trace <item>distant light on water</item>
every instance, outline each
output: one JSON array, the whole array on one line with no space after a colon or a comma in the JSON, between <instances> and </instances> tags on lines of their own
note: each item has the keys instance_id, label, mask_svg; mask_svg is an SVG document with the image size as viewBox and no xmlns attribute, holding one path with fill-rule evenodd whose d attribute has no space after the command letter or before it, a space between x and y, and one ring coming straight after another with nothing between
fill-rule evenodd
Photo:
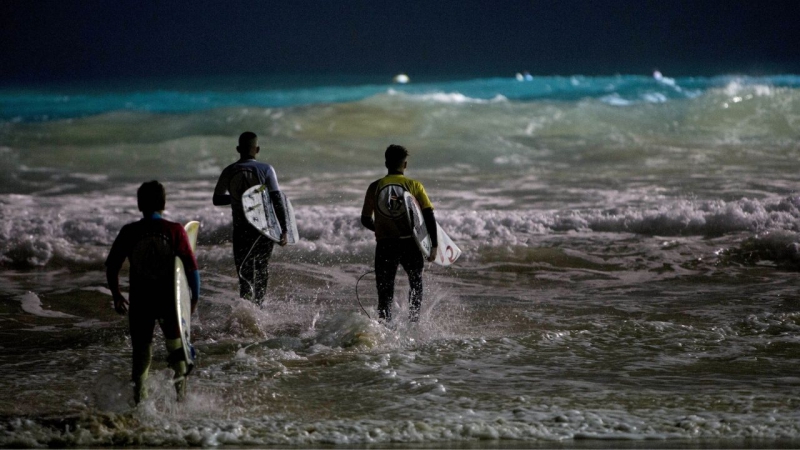
<instances>
[{"instance_id":1,"label":"distant light on water","mask_svg":"<svg viewBox=\"0 0 800 450\"><path fill-rule=\"evenodd\" d=\"M410 82L410 80L409 76L403 73L401 73L396 75L393 79L394 82L400 84L406 84Z\"/></svg>"}]
</instances>

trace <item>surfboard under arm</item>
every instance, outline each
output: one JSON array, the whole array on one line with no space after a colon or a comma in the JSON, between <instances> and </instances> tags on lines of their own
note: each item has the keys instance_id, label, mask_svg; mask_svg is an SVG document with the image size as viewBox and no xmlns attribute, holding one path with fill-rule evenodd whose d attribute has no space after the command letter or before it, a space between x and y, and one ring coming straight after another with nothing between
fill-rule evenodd
<instances>
[{"instance_id":1,"label":"surfboard under arm","mask_svg":"<svg viewBox=\"0 0 800 450\"><path fill-rule=\"evenodd\" d=\"M174 269L175 289L175 305L177 314L179 331L182 343L184 358L190 371L195 362L195 357L191 343L191 291L182 261L179 257L175 257ZM200 223L195 220L184 225L193 253L196 248L197 237L199 232Z\"/></svg>"},{"instance_id":2,"label":"surfboard under arm","mask_svg":"<svg viewBox=\"0 0 800 450\"><path fill-rule=\"evenodd\" d=\"M258 185L250 188L242 195L242 205L247 221L263 235L276 242L280 241L281 235L283 231L280 225L268 191L265 185ZM287 230L286 231L288 244L296 244L299 240L299 236L293 207L290 200L281 192L282 199L283 199Z\"/></svg>"},{"instance_id":3,"label":"surfboard under arm","mask_svg":"<svg viewBox=\"0 0 800 450\"><path fill-rule=\"evenodd\" d=\"M412 230L412 235L424 257L428 258L432 249L432 243L423 218L420 207L417 201L407 190L403 195L403 200L405 205L410 226ZM437 236L438 244L436 257L434 263L443 266L448 266L452 264L460 257L461 251L458 247L441 227L437 222Z\"/></svg>"}]
</instances>

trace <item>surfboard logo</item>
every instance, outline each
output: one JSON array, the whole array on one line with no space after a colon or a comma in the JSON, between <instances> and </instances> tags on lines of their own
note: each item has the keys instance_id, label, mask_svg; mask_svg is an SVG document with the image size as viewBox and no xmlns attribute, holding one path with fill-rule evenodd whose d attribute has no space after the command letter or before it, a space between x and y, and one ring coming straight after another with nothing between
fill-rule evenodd
<instances>
[{"instance_id":1,"label":"surfboard logo","mask_svg":"<svg viewBox=\"0 0 800 450\"><path fill-rule=\"evenodd\" d=\"M383 187L377 194L377 211L384 216L393 219L397 219L401 217L405 214L405 209L403 197L405 190L401 185L391 184Z\"/></svg>"}]
</instances>

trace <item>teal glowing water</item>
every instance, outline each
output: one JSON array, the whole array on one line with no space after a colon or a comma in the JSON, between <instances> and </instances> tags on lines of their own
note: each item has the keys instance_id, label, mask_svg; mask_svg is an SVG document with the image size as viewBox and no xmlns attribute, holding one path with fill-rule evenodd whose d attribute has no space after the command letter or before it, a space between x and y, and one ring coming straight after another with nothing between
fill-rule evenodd
<instances>
[{"instance_id":1,"label":"teal glowing water","mask_svg":"<svg viewBox=\"0 0 800 450\"><path fill-rule=\"evenodd\" d=\"M478 102L485 100L533 101L538 100L571 101L586 99L599 99L611 104L655 103L694 98L709 90L723 88L733 83L745 85L800 88L800 77L796 76L684 78L677 79L619 75L611 77L537 77L521 82L511 78L498 78L455 81L435 81L389 86L382 81L345 78L330 81L335 84L323 85L306 80L280 79L221 79L175 80L136 84L118 82L100 86L20 87L0 89L0 119L6 121L35 121L73 118L116 111L130 111L160 113L189 113L220 108L249 106L263 108L350 102L358 101L390 91L432 99L446 99L450 96L451 101Z\"/></svg>"},{"instance_id":2,"label":"teal glowing water","mask_svg":"<svg viewBox=\"0 0 800 450\"><path fill-rule=\"evenodd\" d=\"M623 439L646 446L712 442L716 445L795 445L800 439L796 372L800 303L796 290L800 254L798 178L800 171L800 94L798 77L681 79L622 76L474 80L386 85L378 82L291 86L250 80L239 88L219 82L130 89L5 89L0 95L0 390L16 394L0 400L1 445L285 446L386 444L430 446L451 443L522 441L523 445L579 444L578 439ZM127 382L130 352L125 320L114 315L104 283L103 260L120 226L137 218L135 191L139 183L156 177L168 187L167 219L202 221L198 253L204 289L193 331L200 357L186 405L175 404L164 363L156 362L150 401L132 410ZM370 268L375 241L357 220L367 184L382 175L382 150L390 143L405 144L411 151L409 175L424 183L436 207L438 220L465 252L453 269L428 268L422 324L388 329L359 313L355 281ZM246 129L261 135L261 159L275 165L282 187L294 204L302 243L275 251L270 299L263 311L238 301L230 244L230 212L210 205L211 190L221 169L235 159L236 136ZM375 308L374 278L368 274L358 286L358 296L370 312ZM405 302L398 301L397 317L405 317ZM396 300L406 298L401 276Z\"/></svg>"}]
</instances>

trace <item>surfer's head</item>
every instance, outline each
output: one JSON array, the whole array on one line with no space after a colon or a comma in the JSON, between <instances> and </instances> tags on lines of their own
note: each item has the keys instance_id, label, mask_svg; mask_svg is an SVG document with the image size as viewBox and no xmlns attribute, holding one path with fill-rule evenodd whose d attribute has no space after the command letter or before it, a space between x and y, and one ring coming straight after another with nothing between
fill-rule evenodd
<instances>
[{"instance_id":1,"label":"surfer's head","mask_svg":"<svg viewBox=\"0 0 800 450\"><path fill-rule=\"evenodd\" d=\"M401 173L407 168L407 158L409 154L405 147L393 144L388 146L385 152L385 165L388 170Z\"/></svg>"},{"instance_id":2,"label":"surfer's head","mask_svg":"<svg viewBox=\"0 0 800 450\"><path fill-rule=\"evenodd\" d=\"M258 138L256 134L252 132L248 131L241 134L238 141L237 151L243 156L255 156L259 152L260 148L258 145Z\"/></svg>"},{"instance_id":3,"label":"surfer's head","mask_svg":"<svg viewBox=\"0 0 800 450\"><path fill-rule=\"evenodd\" d=\"M138 209L144 213L160 212L165 209L166 194L164 186L159 182L155 180L143 183L137 191L137 197Z\"/></svg>"}]
</instances>

